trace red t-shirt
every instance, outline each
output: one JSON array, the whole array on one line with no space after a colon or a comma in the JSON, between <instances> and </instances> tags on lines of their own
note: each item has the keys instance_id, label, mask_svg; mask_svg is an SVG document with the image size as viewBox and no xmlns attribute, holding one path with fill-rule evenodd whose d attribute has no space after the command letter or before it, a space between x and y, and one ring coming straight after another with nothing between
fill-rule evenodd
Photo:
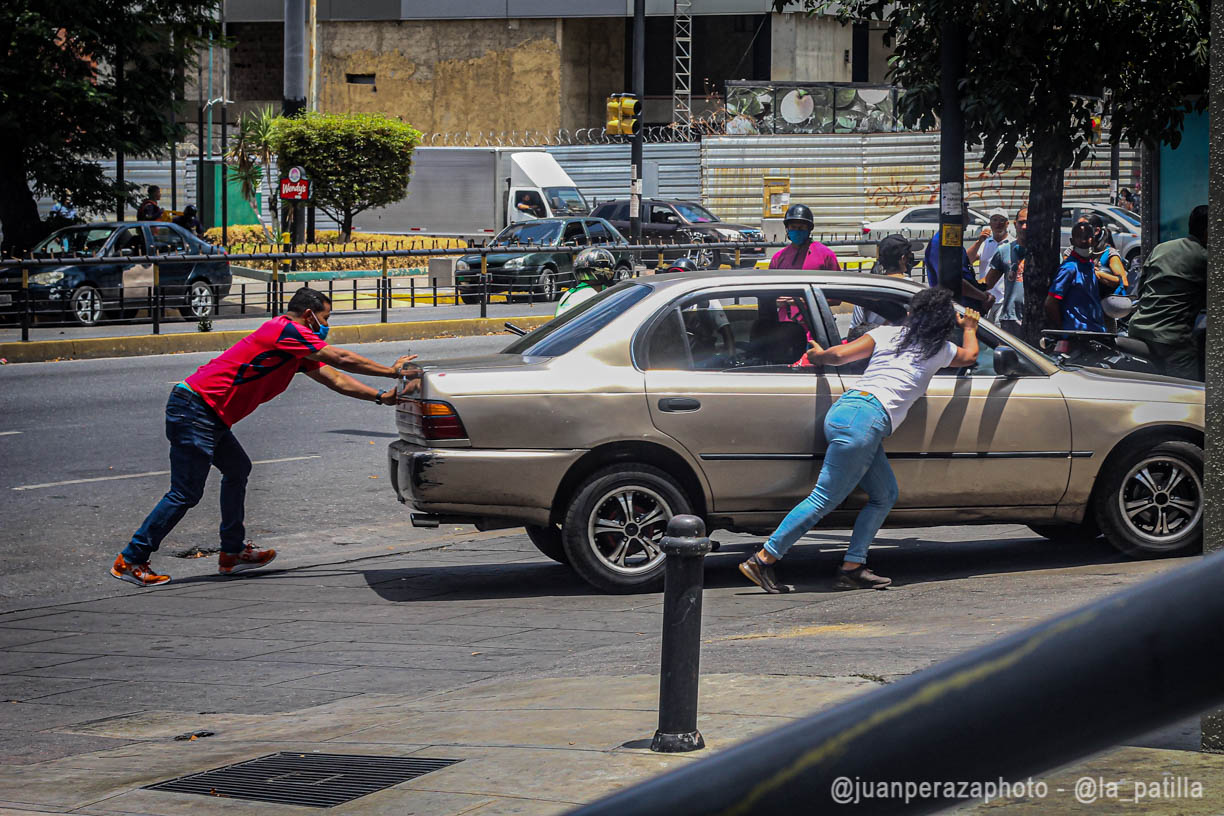
<instances>
[{"instance_id":1,"label":"red t-shirt","mask_svg":"<svg viewBox=\"0 0 1224 816\"><path fill-rule=\"evenodd\" d=\"M257 408L285 390L296 373L320 369L324 363L303 359L327 346L309 327L282 316L268 321L220 355L201 367L185 380L186 384L206 402L228 426L232 426Z\"/></svg>"},{"instance_id":2,"label":"red t-shirt","mask_svg":"<svg viewBox=\"0 0 1224 816\"><path fill-rule=\"evenodd\" d=\"M793 244L781 249L772 257L769 265L770 269L826 270L837 271L840 267L836 254L827 246L820 242L812 240L808 245L807 252L803 259L798 258L799 247Z\"/></svg>"}]
</instances>

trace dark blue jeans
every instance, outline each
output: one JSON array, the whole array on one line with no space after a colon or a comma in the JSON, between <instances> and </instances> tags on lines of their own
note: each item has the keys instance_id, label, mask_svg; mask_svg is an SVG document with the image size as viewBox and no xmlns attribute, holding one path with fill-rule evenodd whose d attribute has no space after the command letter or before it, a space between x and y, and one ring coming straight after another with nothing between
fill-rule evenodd
<instances>
[{"instance_id":1,"label":"dark blue jeans","mask_svg":"<svg viewBox=\"0 0 1224 816\"><path fill-rule=\"evenodd\" d=\"M177 385L172 391L166 407L166 434L170 443L171 487L146 519L122 553L128 563L144 564L189 509L198 503L203 494L210 467L215 465L222 473L220 492L221 523L220 528L221 550L234 555L243 549L245 540L244 511L246 483L252 466L250 460L230 430L198 395Z\"/></svg>"}]
</instances>

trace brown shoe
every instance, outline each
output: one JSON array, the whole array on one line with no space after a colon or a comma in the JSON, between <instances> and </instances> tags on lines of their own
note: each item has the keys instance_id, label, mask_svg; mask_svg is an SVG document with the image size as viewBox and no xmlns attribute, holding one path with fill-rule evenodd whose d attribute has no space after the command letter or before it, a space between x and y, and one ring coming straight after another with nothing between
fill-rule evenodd
<instances>
[{"instance_id":1,"label":"brown shoe","mask_svg":"<svg viewBox=\"0 0 1224 816\"><path fill-rule=\"evenodd\" d=\"M852 570L839 569L838 576L834 583L834 588L843 589L884 589L891 585L892 579L876 575L864 566L860 566Z\"/></svg>"},{"instance_id":2,"label":"brown shoe","mask_svg":"<svg viewBox=\"0 0 1224 816\"><path fill-rule=\"evenodd\" d=\"M759 586L768 593L773 594L785 593L790 591L790 587L778 583L774 574L773 566L760 558L758 553L754 553L750 558L738 566L740 572L751 581Z\"/></svg>"},{"instance_id":3,"label":"brown shoe","mask_svg":"<svg viewBox=\"0 0 1224 816\"><path fill-rule=\"evenodd\" d=\"M220 553L218 574L228 575L264 567L275 559L277 552L273 549L259 549L249 542L239 554Z\"/></svg>"},{"instance_id":4,"label":"brown shoe","mask_svg":"<svg viewBox=\"0 0 1224 816\"><path fill-rule=\"evenodd\" d=\"M170 576L159 574L153 571L148 563L140 564L128 564L121 553L116 559L110 571L113 576L121 580L143 587L149 587L166 583L171 580Z\"/></svg>"}]
</instances>

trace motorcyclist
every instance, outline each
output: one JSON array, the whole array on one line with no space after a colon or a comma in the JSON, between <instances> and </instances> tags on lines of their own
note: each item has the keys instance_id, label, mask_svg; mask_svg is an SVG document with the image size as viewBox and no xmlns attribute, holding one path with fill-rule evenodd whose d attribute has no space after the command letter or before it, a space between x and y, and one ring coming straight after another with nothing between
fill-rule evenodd
<instances>
[{"instance_id":1,"label":"motorcyclist","mask_svg":"<svg viewBox=\"0 0 1224 816\"><path fill-rule=\"evenodd\" d=\"M658 270L659 273L672 273L697 271L699 268L696 262L692 259L686 256L682 256L667 266Z\"/></svg>"},{"instance_id":2,"label":"motorcyclist","mask_svg":"<svg viewBox=\"0 0 1224 816\"><path fill-rule=\"evenodd\" d=\"M770 260L769 269L827 270L839 270L840 266L835 253L824 244L811 238L811 234L814 228L814 218L810 208L802 204L793 204L787 209L783 221L789 245L779 250Z\"/></svg>"},{"instance_id":3,"label":"motorcyclist","mask_svg":"<svg viewBox=\"0 0 1224 816\"><path fill-rule=\"evenodd\" d=\"M573 266L576 285L565 292L558 303L556 313L557 317L594 296L615 283L615 258L609 250L603 247L588 247L575 256Z\"/></svg>"}]
</instances>

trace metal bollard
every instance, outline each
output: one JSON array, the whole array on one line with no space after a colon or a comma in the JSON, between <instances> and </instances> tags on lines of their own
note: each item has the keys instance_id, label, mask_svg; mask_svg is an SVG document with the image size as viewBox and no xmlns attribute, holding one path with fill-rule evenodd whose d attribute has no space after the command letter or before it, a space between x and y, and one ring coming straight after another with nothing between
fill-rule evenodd
<instances>
[{"instance_id":1,"label":"metal bollard","mask_svg":"<svg viewBox=\"0 0 1224 816\"><path fill-rule=\"evenodd\" d=\"M697 728L697 721L704 556L712 550L702 519L691 515L676 515L669 521L666 535L659 544L666 555L660 686L659 725L651 744L651 751L673 753L694 751L705 747L704 739Z\"/></svg>"},{"instance_id":2,"label":"metal bollard","mask_svg":"<svg viewBox=\"0 0 1224 816\"><path fill-rule=\"evenodd\" d=\"M488 318L487 308L489 297L489 274L487 264L487 254L481 254L481 273L480 273L482 289L482 293L480 301L480 318Z\"/></svg>"},{"instance_id":3,"label":"metal bollard","mask_svg":"<svg viewBox=\"0 0 1224 816\"><path fill-rule=\"evenodd\" d=\"M30 312L31 306L29 290L29 269L26 267L22 267L21 272L22 277L21 288L21 313L20 317L21 335L21 342L29 342L30 318Z\"/></svg>"}]
</instances>

